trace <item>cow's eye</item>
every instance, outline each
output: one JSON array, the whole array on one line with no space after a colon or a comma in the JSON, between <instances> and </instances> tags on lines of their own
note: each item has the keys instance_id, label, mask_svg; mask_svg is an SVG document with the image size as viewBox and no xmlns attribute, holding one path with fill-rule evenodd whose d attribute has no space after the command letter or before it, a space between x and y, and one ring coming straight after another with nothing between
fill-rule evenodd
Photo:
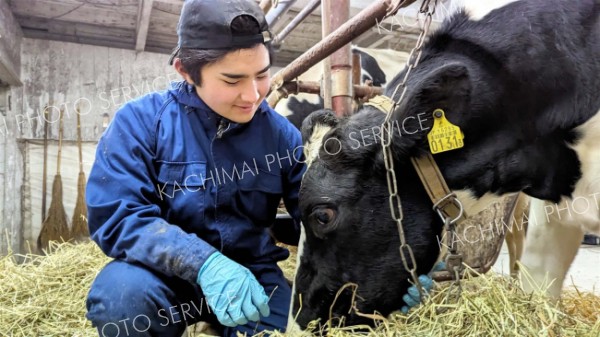
<instances>
[{"instance_id":1,"label":"cow's eye","mask_svg":"<svg viewBox=\"0 0 600 337\"><path fill-rule=\"evenodd\" d=\"M330 223L334 220L336 214L334 210L330 208L329 208L320 207L313 210L313 217L318 223L322 225L326 225Z\"/></svg>"}]
</instances>

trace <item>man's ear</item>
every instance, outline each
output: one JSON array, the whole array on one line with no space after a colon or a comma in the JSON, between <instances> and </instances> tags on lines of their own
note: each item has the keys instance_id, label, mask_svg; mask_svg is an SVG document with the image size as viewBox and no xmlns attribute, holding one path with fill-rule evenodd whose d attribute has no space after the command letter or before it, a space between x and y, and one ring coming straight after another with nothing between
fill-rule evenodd
<instances>
[{"instance_id":1,"label":"man's ear","mask_svg":"<svg viewBox=\"0 0 600 337\"><path fill-rule=\"evenodd\" d=\"M195 84L191 77L184 68L180 58L175 58L173 62L173 66L176 71L181 75L188 84L195 85Z\"/></svg>"}]
</instances>

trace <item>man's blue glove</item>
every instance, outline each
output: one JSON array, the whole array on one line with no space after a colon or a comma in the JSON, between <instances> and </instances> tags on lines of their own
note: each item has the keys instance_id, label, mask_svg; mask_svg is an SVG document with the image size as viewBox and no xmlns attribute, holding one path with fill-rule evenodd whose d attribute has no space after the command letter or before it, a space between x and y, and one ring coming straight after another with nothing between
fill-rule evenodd
<instances>
[{"instance_id":1,"label":"man's blue glove","mask_svg":"<svg viewBox=\"0 0 600 337\"><path fill-rule=\"evenodd\" d=\"M405 314L413 307L414 307L421 303L420 295L418 289L414 284L408 288L406 295L405 293L402 298L407 305L406 305L401 308L401 312ZM432 274L436 271L445 270L446 266L445 262L439 261L433 268L429 274L425 275L420 275L418 278L422 286L425 293L429 293L433 285Z\"/></svg>"},{"instance_id":2,"label":"man's blue glove","mask_svg":"<svg viewBox=\"0 0 600 337\"><path fill-rule=\"evenodd\" d=\"M209 256L198 273L197 282L201 287L209 306L213 311L221 324L231 327L245 324L249 321L259 321L260 315L267 317L271 313L268 304L269 298L265 293L264 289L258 282L252 273L246 268L228 258L219 252L215 252Z\"/></svg>"}]
</instances>

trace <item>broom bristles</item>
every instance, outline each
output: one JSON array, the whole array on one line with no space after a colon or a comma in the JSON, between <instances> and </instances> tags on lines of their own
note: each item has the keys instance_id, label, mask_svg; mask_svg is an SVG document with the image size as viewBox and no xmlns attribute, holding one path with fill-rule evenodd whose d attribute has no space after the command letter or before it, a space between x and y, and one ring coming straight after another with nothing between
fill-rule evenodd
<instances>
[{"instance_id":1,"label":"broom bristles","mask_svg":"<svg viewBox=\"0 0 600 337\"><path fill-rule=\"evenodd\" d=\"M89 233L87 217L87 206L85 200L85 190L86 178L84 172L80 172L78 178L78 192L75 207L72 219L72 229L71 236L77 241L86 241L89 237Z\"/></svg>"},{"instance_id":2,"label":"broom bristles","mask_svg":"<svg viewBox=\"0 0 600 337\"><path fill-rule=\"evenodd\" d=\"M41 230L37 242L40 251L48 250L50 241L67 241L71 239L71 235L69 227L67 215L64 208L62 193L62 179L60 174L56 174L53 182L52 197L50 207L48 211L46 219L43 221Z\"/></svg>"}]
</instances>

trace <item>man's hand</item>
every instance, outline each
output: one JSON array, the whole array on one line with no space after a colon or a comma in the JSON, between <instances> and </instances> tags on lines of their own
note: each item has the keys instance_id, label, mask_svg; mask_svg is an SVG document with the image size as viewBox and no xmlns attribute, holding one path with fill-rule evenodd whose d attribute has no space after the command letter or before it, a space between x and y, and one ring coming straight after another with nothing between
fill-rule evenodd
<instances>
[{"instance_id":1,"label":"man's hand","mask_svg":"<svg viewBox=\"0 0 600 337\"><path fill-rule=\"evenodd\" d=\"M258 321L261 315L265 317L269 316L270 312L268 304L269 299L265 293L264 289L258 282L252 273L246 268L228 258L219 252L214 252L206 261L198 273L197 282L201 287L209 306L213 311L221 324L231 327L245 324L249 321Z\"/></svg>"},{"instance_id":2,"label":"man's hand","mask_svg":"<svg viewBox=\"0 0 600 337\"><path fill-rule=\"evenodd\" d=\"M416 286L413 285L408 288L406 295L405 293L402 298L407 305L406 305L401 308L401 312L405 314L412 308L420 304L421 302L420 294ZM424 295L428 294L431 290L433 283L432 276L433 272L443 270L446 268L445 262L442 261L437 263L429 274L425 275L420 275L418 278L422 286L425 293Z\"/></svg>"}]
</instances>

